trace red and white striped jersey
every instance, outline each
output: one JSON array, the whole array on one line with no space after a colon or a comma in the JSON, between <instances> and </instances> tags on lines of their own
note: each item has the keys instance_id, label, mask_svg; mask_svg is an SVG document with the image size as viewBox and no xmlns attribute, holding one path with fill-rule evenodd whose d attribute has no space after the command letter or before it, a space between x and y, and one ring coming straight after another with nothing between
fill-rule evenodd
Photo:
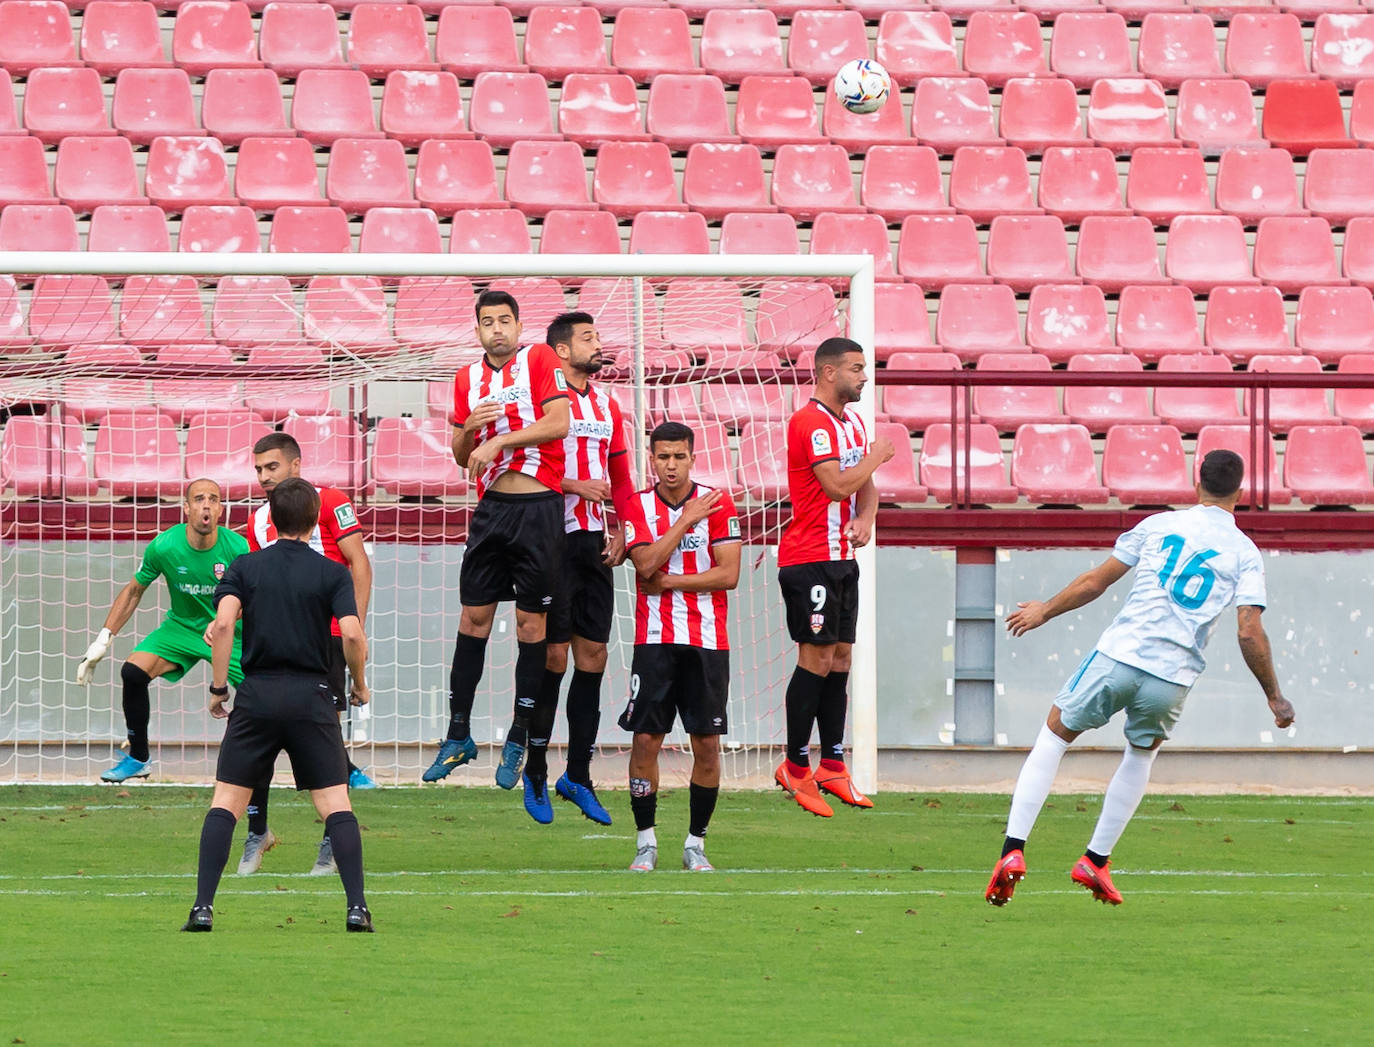
<instances>
[{"instance_id":1,"label":"red and white striped jersey","mask_svg":"<svg viewBox=\"0 0 1374 1047\"><path fill-rule=\"evenodd\" d=\"M857 411L846 405L842 416L837 416L827 407L814 398L792 415L787 432L788 488L793 515L780 541L778 557L779 566L854 559L854 550L844 532L856 512L857 494L837 502L827 496L814 471L815 465L827 461L838 461L841 472L858 465L868 450L869 437Z\"/></svg>"},{"instance_id":2,"label":"red and white striped jersey","mask_svg":"<svg viewBox=\"0 0 1374 1047\"><path fill-rule=\"evenodd\" d=\"M327 487L316 487L320 500L319 520L311 535L308 543L312 549L331 560L349 566L339 549L339 541L352 535L362 533L354 507L346 494L336 489ZM264 502L255 509L250 516L247 535L250 551L258 551L275 543L279 535L271 519L269 502ZM332 621L332 635L340 635L337 621Z\"/></svg>"},{"instance_id":3,"label":"red and white striped jersey","mask_svg":"<svg viewBox=\"0 0 1374 1047\"><path fill-rule=\"evenodd\" d=\"M494 400L504 406L504 414L476 434L475 446L500 435L522 430L542 418L548 402L567 396L567 383L556 354L547 344L539 343L519 348L500 368L493 368L484 354L479 360L457 372L454 389L454 410L449 420L453 426L462 426L478 403L485 400ZM561 481L564 474L564 446L561 438L533 446L505 449L485 472L476 479L478 498L503 472L512 471L531 476L553 491L562 492Z\"/></svg>"},{"instance_id":4,"label":"red and white striped jersey","mask_svg":"<svg viewBox=\"0 0 1374 1047\"><path fill-rule=\"evenodd\" d=\"M564 441L565 478L575 480L608 480L615 486L629 484L627 449L620 406L607 392L588 381L584 390L569 386L570 414L569 432ZM570 533L578 530L601 531L605 529L604 503L565 493L565 530Z\"/></svg>"},{"instance_id":5,"label":"red and white striped jersey","mask_svg":"<svg viewBox=\"0 0 1374 1047\"><path fill-rule=\"evenodd\" d=\"M726 591L698 592L671 591L651 596L640 590L637 595L635 644L682 644L709 650L728 650L728 600ZM715 546L721 542L741 542L740 522L728 492L719 501L720 508L688 531L661 570L674 575L702 573L716 565ZM657 485L634 495L627 504L624 523L626 550L658 541L680 517L685 501L709 493L713 488L695 484L682 504L669 504L660 496Z\"/></svg>"}]
</instances>

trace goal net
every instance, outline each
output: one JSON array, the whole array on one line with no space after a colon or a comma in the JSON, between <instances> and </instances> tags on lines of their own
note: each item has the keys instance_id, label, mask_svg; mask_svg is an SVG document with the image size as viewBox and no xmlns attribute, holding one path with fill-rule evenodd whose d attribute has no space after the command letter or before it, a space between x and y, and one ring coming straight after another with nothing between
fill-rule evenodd
<instances>
[{"instance_id":1,"label":"goal net","mask_svg":"<svg viewBox=\"0 0 1374 1047\"><path fill-rule=\"evenodd\" d=\"M473 297L485 287L505 287L520 303L524 342L541 341L554 314L576 308L594 315L610 366L600 377L624 407L637 480L647 485L645 433L665 418L688 423L696 433L695 480L731 490L746 528L741 580L731 599L732 676L724 766L728 783L764 785L784 743L783 693L794 661L776 581L776 546L787 519L784 422L811 385L810 350L838 332L872 346L872 263L867 257L564 256L252 255L32 254L1 256L0 297L0 781L93 781L117 759L124 734L119 666L169 609L166 580L154 580L86 688L75 684L76 665L155 535L184 522L182 497L189 478L210 477L225 491L224 525L242 533L261 496L250 447L263 434L280 428L301 442L304 478L348 493L356 506L375 573L367 631L372 704L348 714L343 728L354 760L385 784L416 782L446 729L449 665L460 612L457 580L474 494L450 455L448 421L454 371L480 354L473 327ZM223 725L205 712L208 665L197 664L179 682L154 681L152 691L153 780L210 781ZM513 611L499 613L471 726L482 755L451 780L487 785L510 716L515 648ZM633 578L629 567L616 571L616 617L602 699L597 781L619 785L628 737L614 722L626 702L633 635ZM876 785L876 693L870 560L852 685L851 726L856 778L868 789ZM550 760L556 774L567 729L561 706ZM684 784L686 761L668 759L664 781Z\"/></svg>"}]
</instances>

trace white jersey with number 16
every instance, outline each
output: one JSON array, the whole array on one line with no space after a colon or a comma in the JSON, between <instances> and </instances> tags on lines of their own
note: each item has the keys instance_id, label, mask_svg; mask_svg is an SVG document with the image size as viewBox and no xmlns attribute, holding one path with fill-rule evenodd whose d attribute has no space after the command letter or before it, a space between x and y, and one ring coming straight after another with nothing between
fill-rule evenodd
<instances>
[{"instance_id":1,"label":"white jersey with number 16","mask_svg":"<svg viewBox=\"0 0 1374 1047\"><path fill-rule=\"evenodd\" d=\"M1205 667L1203 651L1221 614L1232 605L1266 606L1265 580L1259 549L1238 529L1233 514L1216 506L1199 506L1152 515L1118 538L1112 556L1135 569L1133 585L1120 612L1098 641L1097 649L1108 656L1166 680L1190 686Z\"/></svg>"}]
</instances>

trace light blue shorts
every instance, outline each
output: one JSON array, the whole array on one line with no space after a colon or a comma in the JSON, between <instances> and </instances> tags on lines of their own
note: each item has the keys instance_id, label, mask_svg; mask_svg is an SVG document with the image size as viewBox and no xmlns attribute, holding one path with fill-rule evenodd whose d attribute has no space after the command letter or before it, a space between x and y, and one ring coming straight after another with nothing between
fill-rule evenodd
<instances>
[{"instance_id":1,"label":"light blue shorts","mask_svg":"<svg viewBox=\"0 0 1374 1047\"><path fill-rule=\"evenodd\" d=\"M1121 663L1094 649L1053 701L1059 709L1063 725L1074 732L1103 727L1118 711L1126 710L1125 738L1136 748L1150 748L1156 741L1168 738L1181 713L1190 687L1154 676L1138 668Z\"/></svg>"}]
</instances>

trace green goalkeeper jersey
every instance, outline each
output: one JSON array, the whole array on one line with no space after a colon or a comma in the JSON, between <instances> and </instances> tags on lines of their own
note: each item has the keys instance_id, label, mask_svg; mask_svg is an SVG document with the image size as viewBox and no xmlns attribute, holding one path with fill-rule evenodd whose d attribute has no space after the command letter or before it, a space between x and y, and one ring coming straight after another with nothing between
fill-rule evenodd
<instances>
[{"instance_id":1,"label":"green goalkeeper jersey","mask_svg":"<svg viewBox=\"0 0 1374 1047\"><path fill-rule=\"evenodd\" d=\"M170 594L170 608L166 619L202 633L214 618L213 593L231 561L249 552L248 540L224 527L219 527L215 544L207 550L197 550L188 542L185 524L180 524L159 534L147 547L135 580L146 589L160 575L165 578Z\"/></svg>"}]
</instances>

